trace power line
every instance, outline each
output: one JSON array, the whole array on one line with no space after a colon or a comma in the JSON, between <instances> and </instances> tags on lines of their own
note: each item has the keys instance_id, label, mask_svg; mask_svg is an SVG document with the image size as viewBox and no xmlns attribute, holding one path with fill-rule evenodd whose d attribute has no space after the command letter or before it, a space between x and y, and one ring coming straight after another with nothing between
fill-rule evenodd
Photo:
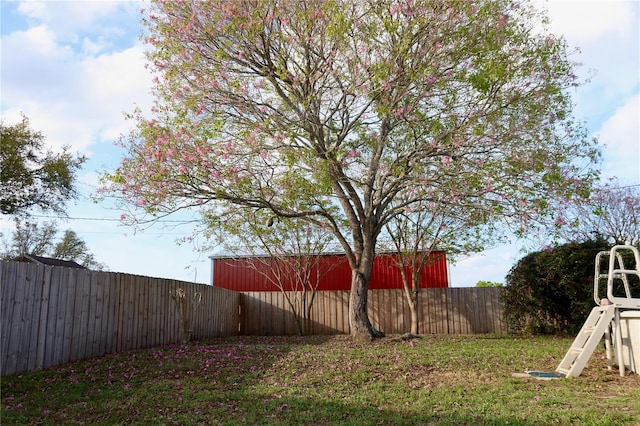
<instances>
[{"instance_id":1,"label":"power line","mask_svg":"<svg viewBox=\"0 0 640 426\"><path fill-rule=\"evenodd\" d=\"M32 214L31 217L35 217L47 219L79 220L90 221L120 222L122 222L122 220L118 218L107 218L85 217L77 217L57 215L40 215ZM195 220L181 220L159 219L151 220L147 222L160 223L180 223L184 224L192 222L195 222ZM638 184L633 184L614 187L606 188L615 190L618 189L625 189L629 188L640 187L640 183Z\"/></svg>"},{"instance_id":2,"label":"power line","mask_svg":"<svg viewBox=\"0 0 640 426\"><path fill-rule=\"evenodd\" d=\"M59 216L49 215L38 215L32 214L31 217L34 217L48 219L78 220L93 221L121 222L121 219L113 218L106 218L84 217L79 217L65 216L57 215ZM160 223L184 223L193 222L193 220L178 220L160 219L156 219L149 222Z\"/></svg>"},{"instance_id":3,"label":"power line","mask_svg":"<svg viewBox=\"0 0 640 426\"><path fill-rule=\"evenodd\" d=\"M142 231L138 234L146 236L189 236L192 234L189 232L152 232ZM97 235L95 234L104 235L120 235L120 232L112 231L89 231L84 230L80 231L82 234L90 234ZM126 235L134 235L132 234L123 234Z\"/></svg>"},{"instance_id":4,"label":"power line","mask_svg":"<svg viewBox=\"0 0 640 426\"><path fill-rule=\"evenodd\" d=\"M73 217L50 215L29 215L32 217L47 219L58 219L87 221L116 222L120 222L120 219L110 218L77 217ZM139 233L148 236L188 236L193 235L189 232L148 232L148 229L144 229ZM114 235L119 234L119 232L113 231L88 231L82 230L81 234L95 234ZM158 222L169 223L181 223L186 224L188 221L170 220L158 220Z\"/></svg>"}]
</instances>

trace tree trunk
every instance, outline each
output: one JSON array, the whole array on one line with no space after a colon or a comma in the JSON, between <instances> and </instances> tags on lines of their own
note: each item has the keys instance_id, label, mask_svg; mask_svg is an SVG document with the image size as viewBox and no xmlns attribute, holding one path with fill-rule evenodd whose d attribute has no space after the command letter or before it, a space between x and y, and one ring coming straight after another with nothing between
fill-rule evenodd
<instances>
[{"instance_id":1,"label":"tree trunk","mask_svg":"<svg viewBox=\"0 0 640 426\"><path fill-rule=\"evenodd\" d=\"M420 275L422 267L418 268L414 268L414 272L412 276L412 288L410 300L411 328L411 333L417 335L418 335L420 331L419 326L420 317L419 319L420 305Z\"/></svg>"},{"instance_id":2,"label":"tree trunk","mask_svg":"<svg viewBox=\"0 0 640 426\"><path fill-rule=\"evenodd\" d=\"M419 321L417 307L418 306L417 295L415 292L414 294L417 298L409 298L408 301L410 312L411 319L410 328L410 333L415 335L419 335L419 326L418 328Z\"/></svg>"},{"instance_id":3,"label":"tree trunk","mask_svg":"<svg viewBox=\"0 0 640 426\"><path fill-rule=\"evenodd\" d=\"M403 292L407 303L409 307L411 320L410 325L410 333L417 336L419 332L419 320L418 309L419 303L418 299L419 295L420 274L415 272L415 267L410 280L403 263L399 267L401 274L403 285Z\"/></svg>"},{"instance_id":4,"label":"tree trunk","mask_svg":"<svg viewBox=\"0 0 640 426\"><path fill-rule=\"evenodd\" d=\"M352 271L352 282L350 295L349 312L350 334L356 340L370 341L376 338L384 337L384 333L374 328L369 319L367 310L368 290L369 280L359 271Z\"/></svg>"}]
</instances>

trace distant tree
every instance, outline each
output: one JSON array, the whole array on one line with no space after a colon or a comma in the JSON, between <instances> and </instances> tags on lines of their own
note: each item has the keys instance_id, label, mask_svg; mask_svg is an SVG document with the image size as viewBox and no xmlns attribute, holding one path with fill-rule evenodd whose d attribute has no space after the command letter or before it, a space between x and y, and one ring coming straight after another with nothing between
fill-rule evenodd
<instances>
[{"instance_id":1,"label":"distant tree","mask_svg":"<svg viewBox=\"0 0 640 426\"><path fill-rule=\"evenodd\" d=\"M501 299L504 305L505 320L513 331L547 334L575 334L581 327L595 303L593 299L594 262L597 254L601 251L609 251L609 244L602 239L588 241L581 243L570 243L529 254L520 260L508 273L505 286L501 288Z\"/></svg>"},{"instance_id":2,"label":"distant tree","mask_svg":"<svg viewBox=\"0 0 640 426\"><path fill-rule=\"evenodd\" d=\"M476 283L476 287L481 288L501 287L503 287L503 284L499 282L495 282L483 280L481 280Z\"/></svg>"},{"instance_id":3,"label":"distant tree","mask_svg":"<svg viewBox=\"0 0 640 426\"><path fill-rule=\"evenodd\" d=\"M612 244L621 244L640 245L640 185L627 185L614 178L604 184L594 188L589 198L573 204L567 208L562 216L557 219L556 225L562 240L580 242L595 238L601 238Z\"/></svg>"},{"instance_id":4,"label":"distant tree","mask_svg":"<svg viewBox=\"0 0 640 426\"><path fill-rule=\"evenodd\" d=\"M317 290L322 278L333 268L329 266L321 264L321 258L332 241L331 235L318 228L313 227L296 219L272 217L266 209L256 212L239 208L234 215L213 219L219 224L211 228L219 231L216 241L228 251L244 259L243 264L262 275L270 287L282 293L291 312L299 335L308 334L310 325L309 321Z\"/></svg>"},{"instance_id":5,"label":"distant tree","mask_svg":"<svg viewBox=\"0 0 640 426\"><path fill-rule=\"evenodd\" d=\"M128 152L117 171L107 175L112 195L157 217L195 206L212 215L239 207L267 211L274 217L298 219L332 234L346 255L352 272L349 312L350 333L356 339L370 339L384 335L369 322L367 296L378 239L386 224L404 210L429 209L429 201L464 207L485 223L499 222L524 233L554 214L553 200L585 196L597 171L599 148L572 114L571 90L578 84L570 49L563 39L547 32L544 15L528 3L504 0L479 2L439 0L264 0L251 2L219 1L153 1L144 20L148 27L149 59L157 73L156 102L150 117L136 111L132 116L137 125L122 142Z\"/></svg>"},{"instance_id":6,"label":"distant tree","mask_svg":"<svg viewBox=\"0 0 640 426\"><path fill-rule=\"evenodd\" d=\"M58 231L56 223L52 221L44 222L40 225L38 223L27 221L22 221L14 219L15 229L10 237L1 233L2 239L2 259L9 259L21 255L28 254L42 256L48 256L52 251L55 244L54 240Z\"/></svg>"},{"instance_id":7,"label":"distant tree","mask_svg":"<svg viewBox=\"0 0 640 426\"><path fill-rule=\"evenodd\" d=\"M83 240L73 230L66 230L60 239L56 241L58 230L56 222L45 222L40 225L37 223L15 219L15 231L9 237L0 233L0 242L2 246L0 253L0 259L10 259L25 254L49 257L65 260L74 261L90 269L97 270L107 269L105 265L97 261Z\"/></svg>"},{"instance_id":8,"label":"distant tree","mask_svg":"<svg viewBox=\"0 0 640 426\"><path fill-rule=\"evenodd\" d=\"M66 230L55 246L51 254L51 257L65 260L73 260L89 269L98 270L102 270L106 268L105 265L96 260L94 254L91 253L85 241L79 237L75 231L70 230Z\"/></svg>"},{"instance_id":9,"label":"distant tree","mask_svg":"<svg viewBox=\"0 0 640 426\"><path fill-rule=\"evenodd\" d=\"M452 205L439 205L435 202L430 202L429 208L408 209L398 214L385 224L385 232L379 242L379 248L385 251L394 252L391 258L399 269L402 280L405 298L408 304L411 318L410 325L410 334L419 334L419 299L422 271L433 263L443 260L431 254L437 250L446 252L446 256L453 258L458 255L481 250L484 243L490 240L492 234L486 230L480 231L482 220L473 216L474 212ZM389 240L389 244L383 244L384 240ZM402 196L397 202L402 203Z\"/></svg>"},{"instance_id":10,"label":"distant tree","mask_svg":"<svg viewBox=\"0 0 640 426\"><path fill-rule=\"evenodd\" d=\"M5 214L24 215L34 208L44 211L51 211L57 213L65 213L65 202L76 197L77 193L74 186L76 178L75 174L86 159L82 156L74 157L69 151L69 147L64 147L62 153L56 154L44 150L44 135L30 128L28 118L24 115L20 123L13 125L5 125L4 120L0 122L0 213Z\"/></svg>"}]
</instances>

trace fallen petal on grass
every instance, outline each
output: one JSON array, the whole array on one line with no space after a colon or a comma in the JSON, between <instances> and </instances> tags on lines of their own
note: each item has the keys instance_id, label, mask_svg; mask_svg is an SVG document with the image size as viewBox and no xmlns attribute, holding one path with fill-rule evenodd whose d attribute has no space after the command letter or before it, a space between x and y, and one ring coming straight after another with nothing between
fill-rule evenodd
<instances>
[{"instance_id":1,"label":"fallen petal on grass","mask_svg":"<svg viewBox=\"0 0 640 426\"><path fill-rule=\"evenodd\" d=\"M624 425L640 423L640 376L633 374L620 377L617 371L609 371L599 348L580 378L549 381L527 380L512 377L511 372L555 369L557 361L571 344L572 338L542 337L523 338L507 336L474 335L470 336L426 336L409 344L382 339L369 343L355 343L347 336L278 337L241 337L212 339L181 346L171 346L111 355L11 377L3 377L1 387L3 404L0 408L3 425L68 424L120 424L124 419L133 424L210 424L218 422L228 425L270 424L444 424L553 424Z\"/></svg>"}]
</instances>

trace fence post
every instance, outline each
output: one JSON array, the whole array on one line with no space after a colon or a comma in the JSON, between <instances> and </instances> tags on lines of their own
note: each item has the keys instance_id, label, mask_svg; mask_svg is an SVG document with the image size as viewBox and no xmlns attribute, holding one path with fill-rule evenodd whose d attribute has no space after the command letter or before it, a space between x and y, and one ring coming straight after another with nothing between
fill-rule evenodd
<instances>
[{"instance_id":1,"label":"fence post","mask_svg":"<svg viewBox=\"0 0 640 426\"><path fill-rule=\"evenodd\" d=\"M246 296L242 293L239 294L237 310L238 312L238 331L239 335L244 335L245 333L245 298Z\"/></svg>"},{"instance_id":2,"label":"fence post","mask_svg":"<svg viewBox=\"0 0 640 426\"><path fill-rule=\"evenodd\" d=\"M44 272L42 289L40 303L40 314L38 331L37 348L35 369L39 369L43 368L44 362L46 342L48 318L48 314L50 302L49 298L50 296L51 279L52 273L52 268L45 268Z\"/></svg>"}]
</instances>

